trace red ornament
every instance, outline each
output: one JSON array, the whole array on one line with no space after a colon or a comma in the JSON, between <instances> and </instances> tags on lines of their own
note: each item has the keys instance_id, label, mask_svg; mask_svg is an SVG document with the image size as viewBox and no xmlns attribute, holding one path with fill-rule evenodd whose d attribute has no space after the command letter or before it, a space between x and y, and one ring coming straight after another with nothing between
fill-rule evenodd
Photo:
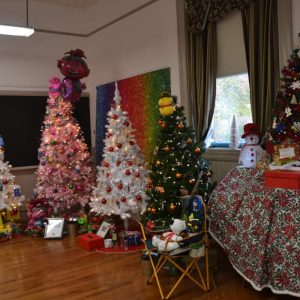
<instances>
[{"instance_id":1,"label":"red ornament","mask_svg":"<svg viewBox=\"0 0 300 300\"><path fill-rule=\"evenodd\" d=\"M101 202L103 203L101 204L106 204L107 202L108 201L104 198L102 198Z\"/></svg>"},{"instance_id":2,"label":"red ornament","mask_svg":"<svg viewBox=\"0 0 300 300\"><path fill-rule=\"evenodd\" d=\"M133 162L131 161L129 161L127 162L128 166L132 166L133 164Z\"/></svg>"},{"instance_id":3,"label":"red ornament","mask_svg":"<svg viewBox=\"0 0 300 300\"><path fill-rule=\"evenodd\" d=\"M111 118L115 120L119 119L118 118L118 116L114 114L114 116L113 114Z\"/></svg>"},{"instance_id":4,"label":"red ornament","mask_svg":"<svg viewBox=\"0 0 300 300\"><path fill-rule=\"evenodd\" d=\"M122 143L117 143L117 147L120 148L122 148Z\"/></svg>"},{"instance_id":5,"label":"red ornament","mask_svg":"<svg viewBox=\"0 0 300 300\"><path fill-rule=\"evenodd\" d=\"M142 200L142 196L140 195L138 195L135 197L137 201L141 201Z\"/></svg>"},{"instance_id":6,"label":"red ornament","mask_svg":"<svg viewBox=\"0 0 300 300\"><path fill-rule=\"evenodd\" d=\"M129 141L129 145L134 145L135 144L134 141Z\"/></svg>"},{"instance_id":7,"label":"red ornament","mask_svg":"<svg viewBox=\"0 0 300 300\"><path fill-rule=\"evenodd\" d=\"M127 199L125 198L127 197L121 197L120 201L121 199L121 202L125 203Z\"/></svg>"},{"instance_id":8,"label":"red ornament","mask_svg":"<svg viewBox=\"0 0 300 300\"><path fill-rule=\"evenodd\" d=\"M141 176L139 172L135 174L136 179L137 178L141 178L139 177Z\"/></svg>"},{"instance_id":9,"label":"red ornament","mask_svg":"<svg viewBox=\"0 0 300 300\"><path fill-rule=\"evenodd\" d=\"M124 121L124 125L128 127L129 126L129 122L126 121L125 123Z\"/></svg>"},{"instance_id":10,"label":"red ornament","mask_svg":"<svg viewBox=\"0 0 300 300\"><path fill-rule=\"evenodd\" d=\"M5 185L8 184L8 180L5 179L1 182Z\"/></svg>"},{"instance_id":11,"label":"red ornament","mask_svg":"<svg viewBox=\"0 0 300 300\"><path fill-rule=\"evenodd\" d=\"M104 164L103 162L104 167L108 168L110 165L109 163L105 161Z\"/></svg>"},{"instance_id":12,"label":"red ornament","mask_svg":"<svg viewBox=\"0 0 300 300\"><path fill-rule=\"evenodd\" d=\"M125 173L127 176L131 175L131 171L130 170L126 170Z\"/></svg>"},{"instance_id":13,"label":"red ornament","mask_svg":"<svg viewBox=\"0 0 300 300\"><path fill-rule=\"evenodd\" d=\"M107 136L108 138L113 136L113 134L109 132L108 134L107 132Z\"/></svg>"},{"instance_id":14,"label":"red ornament","mask_svg":"<svg viewBox=\"0 0 300 300\"><path fill-rule=\"evenodd\" d=\"M113 190L112 189L111 187L107 187L106 191L109 193Z\"/></svg>"},{"instance_id":15,"label":"red ornament","mask_svg":"<svg viewBox=\"0 0 300 300\"><path fill-rule=\"evenodd\" d=\"M119 188L117 189L122 189L123 188L123 184L121 183L122 182L118 183L117 187Z\"/></svg>"},{"instance_id":16,"label":"red ornament","mask_svg":"<svg viewBox=\"0 0 300 300\"><path fill-rule=\"evenodd\" d=\"M113 147L109 147L108 150L109 152L113 152L114 150L114 148Z\"/></svg>"}]
</instances>

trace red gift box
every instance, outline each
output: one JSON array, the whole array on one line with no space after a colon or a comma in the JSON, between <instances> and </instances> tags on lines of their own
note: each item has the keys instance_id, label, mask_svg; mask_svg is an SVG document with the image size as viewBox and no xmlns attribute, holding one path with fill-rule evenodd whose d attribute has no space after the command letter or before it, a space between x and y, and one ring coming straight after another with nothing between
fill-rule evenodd
<instances>
[{"instance_id":1,"label":"red gift box","mask_svg":"<svg viewBox=\"0 0 300 300\"><path fill-rule=\"evenodd\" d=\"M300 173L299 171L279 170L273 170L269 171L265 171L265 183L266 187L278 188L299 189L300 189Z\"/></svg>"},{"instance_id":2,"label":"red gift box","mask_svg":"<svg viewBox=\"0 0 300 300\"><path fill-rule=\"evenodd\" d=\"M83 248L87 250L91 251L95 249L101 248L104 246L104 242L103 238L93 233L86 233L88 234L83 234L78 236L77 239L79 245Z\"/></svg>"}]
</instances>

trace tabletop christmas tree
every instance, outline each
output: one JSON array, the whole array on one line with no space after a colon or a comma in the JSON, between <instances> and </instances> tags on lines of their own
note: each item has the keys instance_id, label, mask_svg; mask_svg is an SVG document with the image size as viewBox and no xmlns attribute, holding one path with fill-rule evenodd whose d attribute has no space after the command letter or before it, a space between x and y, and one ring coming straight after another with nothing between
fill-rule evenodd
<instances>
[{"instance_id":1,"label":"tabletop christmas tree","mask_svg":"<svg viewBox=\"0 0 300 300\"><path fill-rule=\"evenodd\" d=\"M234 114L233 116L230 129L230 139L229 148L234 149L238 148L239 146L239 142L238 131L236 122L236 118Z\"/></svg>"},{"instance_id":2,"label":"tabletop christmas tree","mask_svg":"<svg viewBox=\"0 0 300 300\"><path fill-rule=\"evenodd\" d=\"M144 159L139 147L136 142L135 137L135 129L133 129L127 113L121 109L121 99L116 82L114 101L108 115L108 122L104 149L103 160L98 168L97 185L93 191L93 196L90 204L92 211L104 215L120 215L121 219L126 220L134 214L140 214L145 210L147 197L145 192L147 184L148 176L149 171L146 168Z\"/></svg>"},{"instance_id":3,"label":"tabletop christmas tree","mask_svg":"<svg viewBox=\"0 0 300 300\"><path fill-rule=\"evenodd\" d=\"M82 50L68 51L66 55L58 64L63 74L67 76L61 83L60 78L52 78L50 81L49 94L44 122L42 129L41 145L38 151L39 165L37 173L37 182L35 190L36 199L47 199L57 214L68 214L73 211L80 211L88 203L93 184L93 177L91 163L91 158L88 148L77 120L73 116L73 103L79 100L79 94L82 90L82 86L79 79L85 76L89 73L86 63L83 59L84 55ZM78 89L75 88L80 85Z\"/></svg>"},{"instance_id":4,"label":"tabletop christmas tree","mask_svg":"<svg viewBox=\"0 0 300 300\"><path fill-rule=\"evenodd\" d=\"M279 92L278 92L273 113L273 122L272 126L268 132L269 136L269 140L276 144L280 143L288 139L293 141L299 143L300 139L300 56L299 49L294 49L286 66L282 70L281 87Z\"/></svg>"},{"instance_id":5,"label":"tabletop christmas tree","mask_svg":"<svg viewBox=\"0 0 300 300\"><path fill-rule=\"evenodd\" d=\"M212 187L210 181L212 173L209 168L208 162L200 157L204 151L203 145L195 140L195 132L193 128L187 125L183 106L174 105L171 96L164 92L159 101L161 117L158 122L160 127L159 145L155 148L154 159L151 168L151 183L148 193L149 197L147 209L145 213L146 220L159 221L166 224L170 224L172 219L179 218L182 213L181 200L183 195L187 195L191 193L197 181L200 181L194 193L202 196L205 201L207 201Z\"/></svg>"}]
</instances>

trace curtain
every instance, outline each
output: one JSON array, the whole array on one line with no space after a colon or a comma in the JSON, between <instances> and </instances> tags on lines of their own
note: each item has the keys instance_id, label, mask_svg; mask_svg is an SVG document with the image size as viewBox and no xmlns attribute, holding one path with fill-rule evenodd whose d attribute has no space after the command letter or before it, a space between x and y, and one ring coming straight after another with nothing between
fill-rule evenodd
<instances>
[{"instance_id":1,"label":"curtain","mask_svg":"<svg viewBox=\"0 0 300 300\"><path fill-rule=\"evenodd\" d=\"M188 81L189 103L191 110L192 125L194 125L198 141L204 141L207 135L213 116L215 104L216 86L217 57L216 36L216 23L209 23L201 35L189 32L187 36L187 73Z\"/></svg>"},{"instance_id":2,"label":"curtain","mask_svg":"<svg viewBox=\"0 0 300 300\"><path fill-rule=\"evenodd\" d=\"M210 127L214 111L215 104L216 86L217 56L216 22L226 15L226 14L235 8L242 9L252 0L185 0L186 13L187 43L187 79L189 98L189 103L191 114L191 120L196 132L198 140L204 141L206 137Z\"/></svg>"},{"instance_id":3,"label":"curtain","mask_svg":"<svg viewBox=\"0 0 300 300\"><path fill-rule=\"evenodd\" d=\"M251 2L249 6L242 11L242 16L246 56L249 76L250 88L250 96L253 121L258 124L262 134L271 126L272 118L272 110L279 84L279 63L277 9L277 0L257 0Z\"/></svg>"}]
</instances>

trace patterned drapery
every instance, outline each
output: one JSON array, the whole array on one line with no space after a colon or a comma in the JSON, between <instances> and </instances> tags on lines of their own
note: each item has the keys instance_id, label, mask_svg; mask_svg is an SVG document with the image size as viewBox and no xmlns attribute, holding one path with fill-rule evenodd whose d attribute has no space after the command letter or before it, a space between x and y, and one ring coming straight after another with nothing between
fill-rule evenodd
<instances>
[{"instance_id":1,"label":"patterned drapery","mask_svg":"<svg viewBox=\"0 0 300 300\"><path fill-rule=\"evenodd\" d=\"M234 9L243 9L249 4L251 0L185 0L186 11L187 19L187 25L189 30L193 33L201 33L204 29L208 21L209 22L215 22L221 19L228 13Z\"/></svg>"}]
</instances>

